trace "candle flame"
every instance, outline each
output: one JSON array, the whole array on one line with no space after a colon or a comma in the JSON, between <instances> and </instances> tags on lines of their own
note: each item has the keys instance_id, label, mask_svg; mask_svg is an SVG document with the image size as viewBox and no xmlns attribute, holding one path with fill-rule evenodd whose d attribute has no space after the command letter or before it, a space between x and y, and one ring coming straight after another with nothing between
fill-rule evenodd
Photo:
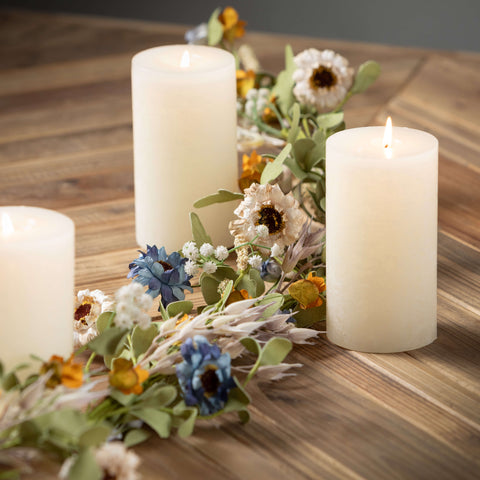
<instances>
[{"instance_id":1,"label":"candle flame","mask_svg":"<svg viewBox=\"0 0 480 480\"><path fill-rule=\"evenodd\" d=\"M180 65L181 68L186 68L190 66L190 56L188 50L185 50L182 55Z\"/></svg>"},{"instance_id":2,"label":"candle flame","mask_svg":"<svg viewBox=\"0 0 480 480\"><path fill-rule=\"evenodd\" d=\"M387 119L385 129L383 140L383 143L385 154L388 159L392 158L392 143L393 135L392 120L390 116Z\"/></svg>"},{"instance_id":3,"label":"candle flame","mask_svg":"<svg viewBox=\"0 0 480 480\"><path fill-rule=\"evenodd\" d=\"M6 212L2 213L2 233L5 237L14 233L14 229L10 216Z\"/></svg>"}]
</instances>

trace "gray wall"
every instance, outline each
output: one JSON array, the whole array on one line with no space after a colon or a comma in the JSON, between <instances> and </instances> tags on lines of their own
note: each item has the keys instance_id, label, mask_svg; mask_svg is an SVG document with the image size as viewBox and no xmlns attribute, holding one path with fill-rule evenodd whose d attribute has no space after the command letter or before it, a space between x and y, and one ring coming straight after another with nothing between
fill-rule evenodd
<instances>
[{"instance_id":1,"label":"gray wall","mask_svg":"<svg viewBox=\"0 0 480 480\"><path fill-rule=\"evenodd\" d=\"M223 6L232 5L240 12L241 18L247 20L249 29L254 30L288 33L321 37L443 49L480 51L480 0L231 0L225 0ZM220 4L218 0L34 0L0 0L0 5L49 11L68 12L189 24L197 24L207 19L210 13Z\"/></svg>"}]
</instances>

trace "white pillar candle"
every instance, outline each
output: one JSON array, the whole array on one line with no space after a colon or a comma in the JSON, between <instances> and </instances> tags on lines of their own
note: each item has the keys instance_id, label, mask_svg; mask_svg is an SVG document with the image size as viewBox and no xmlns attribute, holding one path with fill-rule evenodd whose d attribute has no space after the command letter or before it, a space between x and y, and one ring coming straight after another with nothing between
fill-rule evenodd
<instances>
[{"instance_id":1,"label":"white pillar candle","mask_svg":"<svg viewBox=\"0 0 480 480\"><path fill-rule=\"evenodd\" d=\"M427 345L436 338L436 275L437 227L438 140L430 134L418 130L394 127L392 142L385 148L383 127L367 127L346 130L335 134L326 141L326 200L327 336L334 343L345 348L367 352L383 353L407 351Z\"/></svg>"},{"instance_id":2,"label":"white pillar candle","mask_svg":"<svg viewBox=\"0 0 480 480\"><path fill-rule=\"evenodd\" d=\"M74 266L74 224L70 218L57 212L35 207L9 206L0 208L0 360L4 363L4 368L9 369L21 363L31 361L30 354L34 354L46 360L52 355L69 356L73 350Z\"/></svg>"},{"instance_id":3,"label":"white pillar candle","mask_svg":"<svg viewBox=\"0 0 480 480\"><path fill-rule=\"evenodd\" d=\"M215 193L220 188L236 190L237 172L236 131L236 92L235 63L233 55L218 48L188 45L174 45L154 48L140 52L132 59L132 89L134 144L136 236L139 245L152 244L166 247L167 251L179 250L185 242L192 238L188 213L194 210L193 203L201 197ZM215 243L232 244L228 231L228 223L232 216L232 204L228 203L208 207L198 212L203 224Z\"/></svg>"}]
</instances>

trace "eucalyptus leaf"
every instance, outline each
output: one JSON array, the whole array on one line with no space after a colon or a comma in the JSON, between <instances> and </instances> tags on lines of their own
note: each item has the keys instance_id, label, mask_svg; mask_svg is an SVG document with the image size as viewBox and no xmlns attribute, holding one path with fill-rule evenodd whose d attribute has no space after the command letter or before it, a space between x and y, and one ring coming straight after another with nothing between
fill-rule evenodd
<instances>
[{"instance_id":1,"label":"eucalyptus leaf","mask_svg":"<svg viewBox=\"0 0 480 480\"><path fill-rule=\"evenodd\" d=\"M313 325L318 322L325 320L326 316L326 304L324 303L320 306L307 309L302 309L298 310L294 316L295 321L298 328L307 328Z\"/></svg>"},{"instance_id":2,"label":"eucalyptus leaf","mask_svg":"<svg viewBox=\"0 0 480 480\"><path fill-rule=\"evenodd\" d=\"M240 382L235 376L234 380L237 386L237 387L229 391L229 398L234 398L240 402L245 405L247 405L251 403L251 398Z\"/></svg>"},{"instance_id":3,"label":"eucalyptus leaf","mask_svg":"<svg viewBox=\"0 0 480 480\"><path fill-rule=\"evenodd\" d=\"M169 405L176 399L177 395L177 390L175 386L171 385L155 385L147 390L142 396L142 406L164 407Z\"/></svg>"},{"instance_id":4,"label":"eucalyptus leaf","mask_svg":"<svg viewBox=\"0 0 480 480\"><path fill-rule=\"evenodd\" d=\"M7 391L12 389L18 385L20 384L19 380L15 373L13 372L9 372L2 380L2 388Z\"/></svg>"},{"instance_id":5,"label":"eucalyptus leaf","mask_svg":"<svg viewBox=\"0 0 480 480\"><path fill-rule=\"evenodd\" d=\"M250 414L247 408L243 408L245 409L238 410L237 412L239 419L242 424L245 424L249 422L250 418Z\"/></svg>"},{"instance_id":6,"label":"eucalyptus leaf","mask_svg":"<svg viewBox=\"0 0 480 480\"><path fill-rule=\"evenodd\" d=\"M290 143L286 145L273 162L267 163L262 173L260 183L264 185L274 180L282 174L283 170L283 164L292 149L292 145Z\"/></svg>"},{"instance_id":7,"label":"eucalyptus leaf","mask_svg":"<svg viewBox=\"0 0 480 480\"><path fill-rule=\"evenodd\" d=\"M294 57L292 49L290 45L286 45L285 50L285 69L279 73L276 83L272 90L272 94L277 98L277 102L281 110L284 115L287 115L294 102L293 90L294 84L293 77L293 73L296 69L295 64L293 59Z\"/></svg>"},{"instance_id":8,"label":"eucalyptus leaf","mask_svg":"<svg viewBox=\"0 0 480 480\"><path fill-rule=\"evenodd\" d=\"M88 343L88 348L92 351L100 355L115 355L121 348L124 344L125 339L129 330L119 327L113 327L106 330Z\"/></svg>"},{"instance_id":9,"label":"eucalyptus leaf","mask_svg":"<svg viewBox=\"0 0 480 480\"><path fill-rule=\"evenodd\" d=\"M325 213L326 209L326 197L322 197L324 198L321 198L319 204L321 208Z\"/></svg>"},{"instance_id":10,"label":"eucalyptus leaf","mask_svg":"<svg viewBox=\"0 0 480 480\"><path fill-rule=\"evenodd\" d=\"M244 275L238 283L236 289L239 290L245 289L253 299L254 298L259 297L264 293L265 289L265 284L258 270L252 268L249 272Z\"/></svg>"},{"instance_id":11,"label":"eucalyptus leaf","mask_svg":"<svg viewBox=\"0 0 480 480\"><path fill-rule=\"evenodd\" d=\"M324 129L330 129L335 127L342 123L344 118L343 110L339 112L335 112L322 114L317 116L316 120L319 128Z\"/></svg>"},{"instance_id":12,"label":"eucalyptus leaf","mask_svg":"<svg viewBox=\"0 0 480 480\"><path fill-rule=\"evenodd\" d=\"M291 171L295 176L297 178L301 181L305 179L308 175L308 173L303 170L302 169L299 165L295 158L290 157L286 159L284 163Z\"/></svg>"},{"instance_id":13,"label":"eucalyptus leaf","mask_svg":"<svg viewBox=\"0 0 480 480\"><path fill-rule=\"evenodd\" d=\"M209 306L215 304L221 299L221 295L218 292L218 286L223 279L236 280L238 276L231 266L219 266L216 272L210 274L202 273L199 280L203 297L205 301Z\"/></svg>"},{"instance_id":14,"label":"eucalyptus leaf","mask_svg":"<svg viewBox=\"0 0 480 480\"><path fill-rule=\"evenodd\" d=\"M78 443L80 447L95 447L99 446L105 442L111 432L111 428L103 425L97 425L99 426L94 426L84 431L80 437Z\"/></svg>"},{"instance_id":15,"label":"eucalyptus leaf","mask_svg":"<svg viewBox=\"0 0 480 480\"><path fill-rule=\"evenodd\" d=\"M179 426L177 432L180 438L184 438L190 436L193 432L195 424L196 419L198 415L198 409L190 407L185 409L182 413L187 415L185 419Z\"/></svg>"},{"instance_id":16,"label":"eucalyptus leaf","mask_svg":"<svg viewBox=\"0 0 480 480\"><path fill-rule=\"evenodd\" d=\"M274 293L266 295L255 305L259 306L263 305L267 305L266 309L262 315L261 319L266 319L270 317L276 313L280 309L282 305L284 300L284 296L279 293Z\"/></svg>"},{"instance_id":17,"label":"eucalyptus leaf","mask_svg":"<svg viewBox=\"0 0 480 480\"><path fill-rule=\"evenodd\" d=\"M145 353L151 345L154 338L157 336L158 332L157 326L155 324L151 324L147 329L143 329L137 325L134 329L132 333L132 339L133 353L136 359L141 355Z\"/></svg>"},{"instance_id":18,"label":"eucalyptus leaf","mask_svg":"<svg viewBox=\"0 0 480 480\"><path fill-rule=\"evenodd\" d=\"M187 300L183 300L179 301L173 302L169 304L168 305L166 309L169 316L169 318L173 317L179 314L190 314L194 306L192 302Z\"/></svg>"},{"instance_id":19,"label":"eucalyptus leaf","mask_svg":"<svg viewBox=\"0 0 480 480\"><path fill-rule=\"evenodd\" d=\"M193 212L190 213L190 218L192 233L194 240L198 246L200 246L205 243L213 243L210 237L207 233L197 214Z\"/></svg>"},{"instance_id":20,"label":"eucalyptus leaf","mask_svg":"<svg viewBox=\"0 0 480 480\"><path fill-rule=\"evenodd\" d=\"M130 413L143 421L150 427L162 438L168 438L170 434L171 423L171 419L170 415L165 412L160 411L154 408L146 407L148 408L132 409Z\"/></svg>"},{"instance_id":21,"label":"eucalyptus leaf","mask_svg":"<svg viewBox=\"0 0 480 480\"><path fill-rule=\"evenodd\" d=\"M211 15L207 25L207 40L209 46L214 46L218 44L222 40L223 34L223 28L222 24L219 20L218 17L222 9L217 7Z\"/></svg>"},{"instance_id":22,"label":"eucalyptus leaf","mask_svg":"<svg viewBox=\"0 0 480 480\"><path fill-rule=\"evenodd\" d=\"M111 326L113 325L113 321L117 313L113 312L104 312L97 318L96 325L97 329L99 333L101 333Z\"/></svg>"},{"instance_id":23,"label":"eucalyptus leaf","mask_svg":"<svg viewBox=\"0 0 480 480\"><path fill-rule=\"evenodd\" d=\"M260 363L262 366L267 365L277 365L281 363L292 349L292 342L285 338L279 337L271 338L264 347L262 351L261 359Z\"/></svg>"},{"instance_id":24,"label":"eucalyptus leaf","mask_svg":"<svg viewBox=\"0 0 480 480\"><path fill-rule=\"evenodd\" d=\"M192 205L196 208L202 208L213 204L220 203L224 203L237 200L242 200L245 196L241 193L237 193L222 189L219 189L217 193L209 195L198 200Z\"/></svg>"},{"instance_id":25,"label":"eucalyptus leaf","mask_svg":"<svg viewBox=\"0 0 480 480\"><path fill-rule=\"evenodd\" d=\"M296 141L293 147L294 153L295 158L297 162L302 169L307 172L311 170L315 163L312 158L312 153L315 154L316 143L313 139L309 138L304 138Z\"/></svg>"},{"instance_id":26,"label":"eucalyptus leaf","mask_svg":"<svg viewBox=\"0 0 480 480\"><path fill-rule=\"evenodd\" d=\"M68 478L70 480L99 480L103 478L103 473L101 469L98 465L92 452L90 448L86 448L81 450L74 462L69 471Z\"/></svg>"},{"instance_id":27,"label":"eucalyptus leaf","mask_svg":"<svg viewBox=\"0 0 480 480\"><path fill-rule=\"evenodd\" d=\"M251 337L245 337L240 340L241 344L250 352L258 356L261 352L261 347L257 340Z\"/></svg>"},{"instance_id":28,"label":"eucalyptus leaf","mask_svg":"<svg viewBox=\"0 0 480 480\"><path fill-rule=\"evenodd\" d=\"M358 69L351 92L355 94L364 92L371 84L373 84L380 74L381 71L380 66L377 62L371 60L362 64Z\"/></svg>"},{"instance_id":29,"label":"eucalyptus leaf","mask_svg":"<svg viewBox=\"0 0 480 480\"><path fill-rule=\"evenodd\" d=\"M145 441L152 436L149 431L141 429L131 429L125 436L123 440L124 445L128 448L132 447L141 443Z\"/></svg>"}]
</instances>

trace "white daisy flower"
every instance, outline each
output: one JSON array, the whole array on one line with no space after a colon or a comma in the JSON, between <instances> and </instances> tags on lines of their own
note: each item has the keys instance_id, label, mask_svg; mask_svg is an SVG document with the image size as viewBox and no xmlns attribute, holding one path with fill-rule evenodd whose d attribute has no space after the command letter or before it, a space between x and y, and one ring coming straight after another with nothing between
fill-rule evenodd
<instances>
[{"instance_id":1,"label":"white daisy flower","mask_svg":"<svg viewBox=\"0 0 480 480\"><path fill-rule=\"evenodd\" d=\"M249 258L248 263L254 268L258 270L260 270L263 262L262 257L259 255L254 255L250 257Z\"/></svg>"},{"instance_id":2,"label":"white daisy flower","mask_svg":"<svg viewBox=\"0 0 480 480\"><path fill-rule=\"evenodd\" d=\"M189 259L185 264L184 266L185 272L188 274L186 275L195 276L198 272L198 265L193 261Z\"/></svg>"},{"instance_id":3,"label":"white daisy flower","mask_svg":"<svg viewBox=\"0 0 480 480\"><path fill-rule=\"evenodd\" d=\"M204 272L208 274L213 273L217 270L217 266L215 262L211 261L208 261L203 264L203 268Z\"/></svg>"},{"instance_id":4,"label":"white daisy flower","mask_svg":"<svg viewBox=\"0 0 480 480\"><path fill-rule=\"evenodd\" d=\"M282 248L292 243L296 240L305 220L305 215L299 206L298 202L291 193L284 195L278 185L264 185L254 184L244 191L245 196L243 200L234 212L239 218L231 222L229 227L231 232L239 242L248 242L257 236L257 225L265 225L268 229L268 237L263 239L257 239L256 243L270 247L275 243Z\"/></svg>"},{"instance_id":5,"label":"white daisy flower","mask_svg":"<svg viewBox=\"0 0 480 480\"><path fill-rule=\"evenodd\" d=\"M331 50L325 50L321 51L311 48L302 52L294 57L294 61L297 68L292 75L295 82L295 86L293 90L294 95L300 103L313 106L320 112L329 111L338 105L345 97L353 82L353 69L349 67L349 63L345 58Z\"/></svg>"},{"instance_id":6,"label":"white daisy flower","mask_svg":"<svg viewBox=\"0 0 480 480\"><path fill-rule=\"evenodd\" d=\"M256 232L259 236L259 238L263 238L261 239L267 238L269 234L269 230L267 226L262 224L256 226Z\"/></svg>"},{"instance_id":7,"label":"white daisy flower","mask_svg":"<svg viewBox=\"0 0 480 480\"><path fill-rule=\"evenodd\" d=\"M196 246L195 242L191 241L185 243L182 249L183 256L194 261L198 260L199 253L198 249Z\"/></svg>"},{"instance_id":8,"label":"white daisy flower","mask_svg":"<svg viewBox=\"0 0 480 480\"><path fill-rule=\"evenodd\" d=\"M204 243L200 248L200 254L203 256L207 257L213 255L215 251L214 247L210 244L208 243Z\"/></svg>"},{"instance_id":9,"label":"white daisy flower","mask_svg":"<svg viewBox=\"0 0 480 480\"><path fill-rule=\"evenodd\" d=\"M229 252L227 248L225 246L221 245L222 246L218 246L215 250L215 257L220 261L222 261L228 258L229 254Z\"/></svg>"},{"instance_id":10,"label":"white daisy flower","mask_svg":"<svg viewBox=\"0 0 480 480\"><path fill-rule=\"evenodd\" d=\"M274 257L278 257L282 255L284 250L284 248L279 246L276 242L272 247L271 252L271 256Z\"/></svg>"}]
</instances>

